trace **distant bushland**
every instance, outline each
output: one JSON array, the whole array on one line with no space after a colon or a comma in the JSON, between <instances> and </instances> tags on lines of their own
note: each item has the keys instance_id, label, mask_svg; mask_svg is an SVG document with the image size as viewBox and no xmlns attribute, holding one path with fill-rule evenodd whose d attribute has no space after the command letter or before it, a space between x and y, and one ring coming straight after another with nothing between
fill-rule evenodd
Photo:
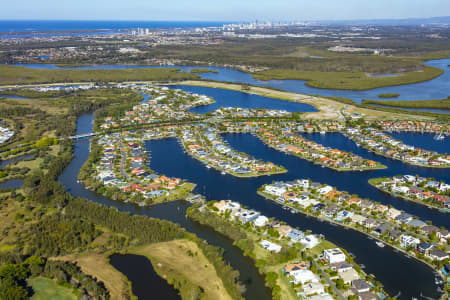
<instances>
[{"instance_id":1,"label":"distant bushland","mask_svg":"<svg viewBox=\"0 0 450 300\"><path fill-rule=\"evenodd\" d=\"M384 94L379 94L378 97L381 98L397 98L401 95L398 93L382 93Z\"/></svg>"}]
</instances>

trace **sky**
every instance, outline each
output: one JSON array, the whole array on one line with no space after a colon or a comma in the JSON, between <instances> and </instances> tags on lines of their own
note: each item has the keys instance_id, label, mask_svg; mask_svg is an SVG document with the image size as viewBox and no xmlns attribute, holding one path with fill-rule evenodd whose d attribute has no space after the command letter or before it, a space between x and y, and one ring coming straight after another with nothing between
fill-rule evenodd
<instances>
[{"instance_id":1,"label":"sky","mask_svg":"<svg viewBox=\"0 0 450 300\"><path fill-rule=\"evenodd\" d=\"M71 20L140 20L151 21L155 20L226 21L272 20L337 20L370 19L413 18L423 18L439 16L450 16L450 0L157 0L18 0L4 0L1 6L0 20L22 19Z\"/></svg>"}]
</instances>

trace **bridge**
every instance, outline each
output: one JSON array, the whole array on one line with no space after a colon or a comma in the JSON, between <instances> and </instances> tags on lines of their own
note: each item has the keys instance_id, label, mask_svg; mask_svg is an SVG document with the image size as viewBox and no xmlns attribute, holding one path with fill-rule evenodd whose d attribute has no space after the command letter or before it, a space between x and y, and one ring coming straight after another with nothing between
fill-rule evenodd
<instances>
[{"instance_id":1,"label":"bridge","mask_svg":"<svg viewBox=\"0 0 450 300\"><path fill-rule=\"evenodd\" d=\"M97 135L97 133L89 133L85 134L82 134L68 137L70 138L68 139L77 140L83 139L85 138L89 138L93 136Z\"/></svg>"}]
</instances>

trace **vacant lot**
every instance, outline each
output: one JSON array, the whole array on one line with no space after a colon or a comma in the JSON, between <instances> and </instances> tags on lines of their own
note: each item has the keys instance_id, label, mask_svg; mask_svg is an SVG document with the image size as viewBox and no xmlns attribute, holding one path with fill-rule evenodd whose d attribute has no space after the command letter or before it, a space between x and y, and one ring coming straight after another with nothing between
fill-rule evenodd
<instances>
[{"instance_id":1,"label":"vacant lot","mask_svg":"<svg viewBox=\"0 0 450 300\"><path fill-rule=\"evenodd\" d=\"M74 262L80 267L83 272L97 278L98 280L103 281L111 296L111 300L118 299L128 299L131 294L129 286L126 277L121 273L109 264L106 254L91 253L89 254L76 256L72 255L56 259Z\"/></svg>"},{"instance_id":2,"label":"vacant lot","mask_svg":"<svg viewBox=\"0 0 450 300\"><path fill-rule=\"evenodd\" d=\"M70 288L67 288L59 285L53 280L40 277L36 277L38 278L34 278L27 280L32 287L34 291L33 300L76 300L77 297Z\"/></svg>"}]
</instances>

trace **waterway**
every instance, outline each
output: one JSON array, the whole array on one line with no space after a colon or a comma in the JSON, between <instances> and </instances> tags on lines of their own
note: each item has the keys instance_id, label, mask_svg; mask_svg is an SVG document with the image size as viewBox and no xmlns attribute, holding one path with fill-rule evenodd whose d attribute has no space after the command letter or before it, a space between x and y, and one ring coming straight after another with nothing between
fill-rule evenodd
<instances>
[{"instance_id":1,"label":"waterway","mask_svg":"<svg viewBox=\"0 0 450 300\"><path fill-rule=\"evenodd\" d=\"M32 157L34 155L32 154L26 154L28 155L24 155L13 158L6 160L0 162L0 169L2 169L6 166L13 163L18 161L27 159Z\"/></svg>"},{"instance_id":2,"label":"waterway","mask_svg":"<svg viewBox=\"0 0 450 300\"><path fill-rule=\"evenodd\" d=\"M318 111L314 106L303 103L291 102L262 96L258 95L223 89L194 86L180 86L176 85L170 87L176 89L181 89L188 92L206 95L214 99L215 103L208 105L195 107L190 110L190 112L202 114L213 111L221 107L257 108L274 109L282 109L291 112L316 112Z\"/></svg>"},{"instance_id":3,"label":"waterway","mask_svg":"<svg viewBox=\"0 0 450 300\"><path fill-rule=\"evenodd\" d=\"M434 140L435 134L426 133L404 132L400 133L396 132L388 132L387 134L391 135L394 138L402 141L403 143L424 149L429 150L435 151L439 153L445 153L450 154L450 136L445 136L444 140Z\"/></svg>"},{"instance_id":4,"label":"waterway","mask_svg":"<svg viewBox=\"0 0 450 300\"><path fill-rule=\"evenodd\" d=\"M190 232L194 233L202 239L206 240L209 244L220 247L224 250L223 259L235 269L240 272L240 280L244 283L246 288L245 297L248 299L271 299L270 291L265 286L264 281L252 261L248 258L243 256L240 249L232 245L232 241L225 237L216 233L211 228L195 223L185 217L188 206L187 202L173 202L154 206L150 208L139 206L111 200L106 197L100 196L84 188L81 184L77 182L77 176L80 169L87 159L89 155L89 147L90 141L87 139L76 141L74 147L74 158L59 178L59 182L66 186L68 191L76 197L83 197L97 203L116 208L120 211L124 211L134 214L145 215L151 217L168 220L180 225ZM77 121L77 135L91 132L93 127L93 114L86 114L79 117Z\"/></svg>"},{"instance_id":5,"label":"waterway","mask_svg":"<svg viewBox=\"0 0 450 300\"><path fill-rule=\"evenodd\" d=\"M23 185L24 181L23 179L13 179L0 183L0 188L10 188L19 189ZM0 170L2 169L8 165L18 161L30 158L34 155L31 154L29 155L24 155L20 156L0 162Z\"/></svg>"},{"instance_id":6,"label":"waterway","mask_svg":"<svg viewBox=\"0 0 450 300\"><path fill-rule=\"evenodd\" d=\"M293 92L310 95L333 96L349 98L359 103L364 99L383 99L378 97L379 94L394 93L398 93L401 95L394 100L417 100L446 99L450 93L450 74L449 70L450 58L449 59L431 60L424 63L424 65L436 67L444 70L444 73L438 77L428 81L413 84L392 86L360 91L345 90L325 89L321 89L307 86L303 80L273 80L263 81L253 78L251 74L228 68L206 66L206 68L218 71L218 73L205 73L199 74L202 79L239 83L244 83L259 86L270 87ZM112 69L135 68L178 68L182 71L190 72L194 68L198 68L198 66L147 66L125 65L96 65L79 67L79 69ZM21 64L21 66L44 69L62 69L52 64ZM61 68L64 69L78 69L76 68Z\"/></svg>"},{"instance_id":7,"label":"waterway","mask_svg":"<svg viewBox=\"0 0 450 300\"><path fill-rule=\"evenodd\" d=\"M271 161L277 164L282 164L288 168L288 173L274 176L244 179L222 174L214 169L208 169L198 161L184 153L176 139L155 140L146 142L146 148L152 152L151 168L160 173L170 176L177 176L198 184L194 192L202 194L209 200L230 199L237 201L266 215L286 222L292 226L297 226L301 229L325 234L326 238L356 255L356 262L366 265L366 272L374 274L383 283L390 294L394 295L401 291L403 300L419 296L420 292L427 296L438 297L434 284L434 276L432 270L420 263L401 254L394 252L389 247L381 248L377 247L374 242L362 234L352 230L347 230L297 214L293 214L281 208L281 206L256 194L257 188L264 184L277 180L290 180L298 178L311 178L314 180L334 184L334 179L339 178L338 173L327 174L330 170L279 152L264 145L256 138L249 134L227 134L223 138L239 151L244 151L256 157Z\"/></svg>"},{"instance_id":8,"label":"waterway","mask_svg":"<svg viewBox=\"0 0 450 300\"><path fill-rule=\"evenodd\" d=\"M15 95L0 95L0 98L7 98L14 99L27 100L31 100L31 98L23 97Z\"/></svg>"},{"instance_id":9,"label":"waterway","mask_svg":"<svg viewBox=\"0 0 450 300\"><path fill-rule=\"evenodd\" d=\"M326 238L356 255L356 262L366 266L366 272L374 274L385 286L386 290L393 295L402 292L401 299L409 299L423 294L430 297L439 297L434 283L434 272L423 264L394 251L388 247L382 248L377 247L374 242L364 235L352 230L345 230L336 226L284 210L278 205L257 195L256 191L259 186L277 180L290 180L298 178L310 178L315 181L331 184L343 190L369 197L374 200L392 204L424 219L431 219L436 224L449 226L445 215L410 202L400 201L371 188L366 179L380 175L375 172L386 172L390 169L371 172L337 172L282 153L266 146L255 137L249 134L227 134L223 138L239 151L246 152L256 157L286 166L289 173L274 176L244 179L221 174L213 169L207 169L198 161L185 154L176 139L169 139L148 141L144 144L152 153L151 168L159 173L183 178L197 184L195 192L202 194L208 199L232 199L257 210L270 217L274 217L305 230L309 229L316 233L324 233ZM185 218L185 212L188 206L182 202L177 202L145 208L113 201L96 195L85 189L75 180L79 170L89 155L89 140L75 142L74 158L59 179L73 195L87 198L95 202L115 207L122 211L164 219L177 223L210 243L225 249L224 259L241 272L241 280L246 283L247 291L245 295L247 299L270 299L269 295L260 276L250 260L242 256L241 251L233 246L230 241L207 227L201 226ZM339 134L311 135L310 139L320 139L321 143L337 146L343 150L353 150L358 154L370 158L373 154L358 147L351 141ZM83 115L77 121L77 134L89 133L92 128L92 115ZM373 158L395 169L395 173L403 173L398 167L404 164L377 156ZM428 169L404 165L406 173L429 172ZM433 176L440 179L449 175L444 171L432 169L438 173ZM363 176L367 178L356 179Z\"/></svg>"},{"instance_id":10,"label":"waterway","mask_svg":"<svg viewBox=\"0 0 450 300\"><path fill-rule=\"evenodd\" d=\"M152 299L158 299L177 300L181 298L176 290L157 274L149 260L144 256L129 254L124 255L120 254L114 254L109 257L111 265L125 275L132 285L133 294L141 300Z\"/></svg>"},{"instance_id":11,"label":"waterway","mask_svg":"<svg viewBox=\"0 0 450 300\"><path fill-rule=\"evenodd\" d=\"M386 165L389 169L363 172L338 172L280 152L266 146L257 138L250 134L227 134L222 137L234 148L258 158L285 166L289 171L284 174L264 177L244 179L222 174L213 169L208 169L198 161L185 154L176 139L170 139L147 141L144 146L152 153L151 168L161 174L183 178L198 185L194 191L203 195L209 200L231 199L257 210L270 217L274 217L305 230L309 229L316 233L324 233L328 239L356 255L356 262L366 265L366 272L374 274L385 286L387 291L392 295L402 292L402 299L417 297L422 293L433 298L438 296L434 282L434 275L431 269L416 261L394 251L388 247L382 248L377 247L374 242L361 233L341 228L284 210L277 204L257 195L256 191L262 185L277 180L289 180L301 178L310 178L314 181L330 184L340 189L390 205L418 216L423 220L430 220L436 225L450 228L449 220L446 215L412 202L397 199L370 186L367 182L369 178L402 174L416 174L450 182L450 175L447 169L424 168L409 165L374 154L360 147L340 133L322 134L302 134L307 138L314 140L322 144L358 154L363 157L377 161ZM246 283L248 299L267 299L271 297L264 287L264 282L250 260L242 256L242 251L231 245L230 241L209 228L192 222L184 217L188 206L182 202L177 202L145 208L113 201L90 192L76 181L79 170L89 155L89 139L75 142L74 158L59 179L74 196L82 197L135 214L142 214L175 222L212 244L225 249L224 259L241 272L241 280ZM448 148L448 140L434 141L431 134L398 133L393 136L420 146L441 152ZM81 116L77 122L77 135L92 132L93 114ZM215 96L226 105L231 97L220 94ZM207 94L217 90L208 88L199 90L195 89L191 91ZM283 102L278 108L283 109L288 102Z\"/></svg>"},{"instance_id":12,"label":"waterway","mask_svg":"<svg viewBox=\"0 0 450 300\"><path fill-rule=\"evenodd\" d=\"M0 184L0 188L8 188L19 189L23 185L24 181L23 179L12 179Z\"/></svg>"},{"instance_id":13,"label":"waterway","mask_svg":"<svg viewBox=\"0 0 450 300\"><path fill-rule=\"evenodd\" d=\"M387 166L387 169L359 172L339 172L324 168L312 171L309 177L316 181L326 183L337 187L338 189L347 191L388 205L392 205L397 208L417 216L423 220L431 220L435 225L450 228L450 219L447 214L444 214L435 209L431 209L416 203L409 201L400 200L380 191L368 184L368 179L379 177L388 177L400 174L406 174L419 175L425 177L432 177L445 182L450 182L450 174L449 169L441 168L426 168L403 163L401 161L388 158L376 154L356 145L356 143L339 133L329 133L324 135L313 133L315 134L302 134L304 137L327 146L354 153L363 157L369 159L379 162ZM409 142L407 138L415 136L417 140L424 142L428 141L430 143L419 145L423 148L430 148L430 150L441 150L449 141L434 141L431 134L397 133L392 136ZM416 146L420 144L415 141ZM446 151L439 151L443 153Z\"/></svg>"}]
</instances>

